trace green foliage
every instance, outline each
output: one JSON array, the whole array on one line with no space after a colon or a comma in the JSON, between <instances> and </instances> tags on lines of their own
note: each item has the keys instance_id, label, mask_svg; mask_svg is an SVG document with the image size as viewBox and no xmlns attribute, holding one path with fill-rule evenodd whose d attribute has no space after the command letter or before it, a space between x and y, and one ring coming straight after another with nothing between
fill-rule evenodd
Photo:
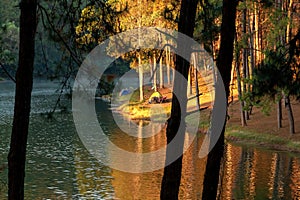
<instances>
[{"instance_id":1,"label":"green foliage","mask_svg":"<svg viewBox=\"0 0 300 200\"><path fill-rule=\"evenodd\" d=\"M282 37L285 35L286 31L287 24L289 23L289 19L286 15L282 10L277 8L270 14L268 19L269 19L270 24L269 25L269 30L273 30L268 32L266 40L268 45L267 44L268 49L271 49L275 46L279 47L278 46L282 45L283 41Z\"/></svg>"},{"instance_id":2,"label":"green foliage","mask_svg":"<svg viewBox=\"0 0 300 200\"><path fill-rule=\"evenodd\" d=\"M52 79L60 78L64 76L70 77L75 75L83 59L84 52L79 49L78 45L75 41L75 30L82 8L87 3L82 1L68 1L70 0L50 1L46 0L39 2L39 10L40 21L37 34L36 49L36 67L38 75L42 74Z\"/></svg>"},{"instance_id":3,"label":"green foliage","mask_svg":"<svg viewBox=\"0 0 300 200\"><path fill-rule=\"evenodd\" d=\"M195 39L200 42L204 44L204 46L205 50L211 54L213 53L212 44L213 42L218 41L218 37L220 32L221 22L222 5L222 1L218 0L213 0L203 1L201 0L200 3L197 14L196 23L194 34Z\"/></svg>"},{"instance_id":4,"label":"green foliage","mask_svg":"<svg viewBox=\"0 0 300 200\"><path fill-rule=\"evenodd\" d=\"M16 64L18 56L18 49L19 39L18 37L19 33L19 28L16 26L15 22L9 22L2 24L2 25L0 29L0 60L6 64L7 65Z\"/></svg>"},{"instance_id":5,"label":"green foliage","mask_svg":"<svg viewBox=\"0 0 300 200\"><path fill-rule=\"evenodd\" d=\"M105 81L102 77L99 82L98 87L99 90L97 91L97 95L101 95L100 96L104 95L108 95L112 93L115 86L114 82L110 82L112 83Z\"/></svg>"},{"instance_id":6,"label":"green foliage","mask_svg":"<svg viewBox=\"0 0 300 200\"><path fill-rule=\"evenodd\" d=\"M271 50L265 52L266 58L263 63L260 67L255 69L253 79L253 93L258 96L262 96L266 94L270 95L271 97L275 97L275 95L281 93L283 90L287 94L291 93L290 89L293 84L293 74L294 74L293 70L287 61L286 50L281 48L280 48L275 51Z\"/></svg>"},{"instance_id":7,"label":"green foliage","mask_svg":"<svg viewBox=\"0 0 300 200\"><path fill-rule=\"evenodd\" d=\"M300 92L299 87L300 87L299 66L296 62L300 59L294 59L296 54L293 54L284 47L280 46L275 50L267 50L265 53L266 57L262 64L257 68L253 71L252 87L252 91L247 94L247 101L250 101L252 105L262 106L264 112L268 113L271 103L280 99L281 99L282 95L288 96L293 95L300 96Z\"/></svg>"},{"instance_id":8,"label":"green foliage","mask_svg":"<svg viewBox=\"0 0 300 200\"><path fill-rule=\"evenodd\" d=\"M109 0L100 4L92 3L82 9L79 21L76 27L77 43L82 47L89 45L96 45L104 40L113 34L140 27L146 26L150 27L155 26L155 27L174 28L176 27L176 23L166 19L165 20L164 15L169 15L170 12L175 12L174 4L169 1L141 0L137 1L113 0Z\"/></svg>"},{"instance_id":9,"label":"green foliage","mask_svg":"<svg viewBox=\"0 0 300 200\"><path fill-rule=\"evenodd\" d=\"M12 22L18 24L19 20L19 18L20 10L18 5L19 1L15 0L1 0L0 3L0 26L9 22Z\"/></svg>"},{"instance_id":10,"label":"green foliage","mask_svg":"<svg viewBox=\"0 0 300 200\"><path fill-rule=\"evenodd\" d=\"M6 70L13 76L15 72L17 64L18 58L18 45L19 37L18 39L19 31L18 25L19 19L19 14L20 12L18 6L18 1L14 0L1 0L0 3L0 62L4 65ZM4 71L3 73L1 67L0 69L0 76L5 76L5 75Z\"/></svg>"},{"instance_id":11,"label":"green foliage","mask_svg":"<svg viewBox=\"0 0 300 200\"><path fill-rule=\"evenodd\" d=\"M270 0L261 0L260 3L262 4L263 8L269 8L273 7L274 3L274 1Z\"/></svg>"},{"instance_id":12,"label":"green foliage","mask_svg":"<svg viewBox=\"0 0 300 200\"><path fill-rule=\"evenodd\" d=\"M176 29L177 24L176 23L177 16L179 12L179 3L171 0L166 1L150 0L141 0L137 1L129 0L109 0L101 4L91 3L82 10L76 29L77 42L80 48L86 49L91 48L102 42L103 40L107 39L110 35L141 27L155 27ZM153 55L154 50L150 49L141 49L143 50L130 52L121 57L131 63L131 67L136 69L138 65L138 58L140 55L144 70L150 70L149 61L149 57ZM117 43L111 42L107 50L110 55L111 56L115 57L118 52L114 52L119 49ZM156 43L157 39L150 35L144 34L141 32L140 34L143 40L149 43L150 46ZM132 38L128 38L128 41L124 41L124 44L128 43L132 44Z\"/></svg>"}]
</instances>

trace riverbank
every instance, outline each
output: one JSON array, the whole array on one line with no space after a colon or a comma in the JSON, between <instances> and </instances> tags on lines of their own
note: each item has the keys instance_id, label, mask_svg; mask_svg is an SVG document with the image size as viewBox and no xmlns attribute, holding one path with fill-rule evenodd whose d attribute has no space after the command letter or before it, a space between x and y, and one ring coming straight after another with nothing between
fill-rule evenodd
<instances>
[{"instance_id":1,"label":"riverbank","mask_svg":"<svg viewBox=\"0 0 300 200\"><path fill-rule=\"evenodd\" d=\"M296 134L291 135L289 132L289 127L286 110L283 110L283 127L280 129L277 128L276 107L274 104L274 109L271 109L268 115L263 114L259 108L254 108L249 120L247 120L247 126L241 127L239 115L240 114L239 107L239 103L236 99L228 108L229 119L227 123L225 136L226 140L235 143L277 150L287 151L295 153L300 153L300 103L296 101L292 101L292 105L294 113ZM157 104L150 104L146 102L138 103L132 103L121 106L116 110L132 120L150 120L154 118L159 120L159 116L163 115L169 117L171 110L171 92L165 89L160 91L162 95L167 97L167 103L158 104L160 108L157 113L153 113L152 106L157 106ZM201 121L199 131L203 133L208 128L211 109L210 103L208 98L201 97L201 107L205 107L209 109L201 111ZM189 109L190 111L194 107L193 103L190 103Z\"/></svg>"},{"instance_id":2,"label":"riverbank","mask_svg":"<svg viewBox=\"0 0 300 200\"><path fill-rule=\"evenodd\" d=\"M253 132L246 128L237 127L233 127L229 125L228 125L226 129L225 136L226 140L232 143L235 143L243 145L252 146L259 148L271 149L272 150L287 151L291 153L300 153L300 141L295 140L286 138L283 138L279 136L270 134L269 133Z\"/></svg>"},{"instance_id":3,"label":"riverbank","mask_svg":"<svg viewBox=\"0 0 300 200\"><path fill-rule=\"evenodd\" d=\"M239 102L235 101L229 106L228 111L230 118L227 123L226 134L226 138L228 141L240 143L247 145L255 146L298 153L300 153L300 105L299 101L293 100L292 103L292 107L294 115L295 125L295 134L289 134L289 125L287 111L283 108L283 118L282 123L283 127L278 130L277 124L276 105L272 105L268 115L262 113L260 108L253 107L253 110L249 120L247 120L247 126L241 127L240 116Z\"/></svg>"}]
</instances>

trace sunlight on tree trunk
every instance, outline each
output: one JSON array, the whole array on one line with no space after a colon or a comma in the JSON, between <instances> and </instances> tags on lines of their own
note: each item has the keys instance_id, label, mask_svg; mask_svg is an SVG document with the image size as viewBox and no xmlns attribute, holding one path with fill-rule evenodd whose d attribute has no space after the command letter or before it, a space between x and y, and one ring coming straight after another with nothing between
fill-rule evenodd
<instances>
[{"instance_id":1,"label":"sunlight on tree trunk","mask_svg":"<svg viewBox=\"0 0 300 200\"><path fill-rule=\"evenodd\" d=\"M241 81L240 68L240 64L239 59L240 55L239 51L236 53L235 64L237 80L238 94L238 96L240 104L240 116L241 124L243 127L248 125L247 124L244 110L244 100L242 100L242 90Z\"/></svg>"},{"instance_id":2,"label":"sunlight on tree trunk","mask_svg":"<svg viewBox=\"0 0 300 200\"><path fill-rule=\"evenodd\" d=\"M259 36L260 38L259 22L260 14L260 10L259 3L255 2L254 3L254 21L255 27L254 31L255 33L254 48L256 49L255 54L256 60L255 58L256 62L256 64L257 66L260 62L261 64L261 51L259 47L260 42L258 41L260 41Z\"/></svg>"},{"instance_id":3,"label":"sunlight on tree trunk","mask_svg":"<svg viewBox=\"0 0 300 200\"><path fill-rule=\"evenodd\" d=\"M142 67L140 52L138 54L138 63L139 67L138 65L139 82L139 87L140 101L143 101L144 100L143 93L143 65Z\"/></svg>"},{"instance_id":4,"label":"sunlight on tree trunk","mask_svg":"<svg viewBox=\"0 0 300 200\"><path fill-rule=\"evenodd\" d=\"M200 110L200 93L199 88L198 77L197 62L197 55L198 54L194 53L191 55L193 56L194 70L195 87L196 99L196 101L197 109Z\"/></svg>"},{"instance_id":5,"label":"sunlight on tree trunk","mask_svg":"<svg viewBox=\"0 0 300 200\"><path fill-rule=\"evenodd\" d=\"M192 95L192 67L190 67L188 75L188 79L187 92L188 97Z\"/></svg>"},{"instance_id":6,"label":"sunlight on tree trunk","mask_svg":"<svg viewBox=\"0 0 300 200\"><path fill-rule=\"evenodd\" d=\"M170 75L170 47L166 47L165 52L166 50L166 59L167 73L167 84L170 85L171 84Z\"/></svg>"},{"instance_id":7,"label":"sunlight on tree trunk","mask_svg":"<svg viewBox=\"0 0 300 200\"><path fill-rule=\"evenodd\" d=\"M293 2L294 2L293 0L289 0L288 12L288 16L287 16L289 21L288 21L286 33L286 40L288 43L291 37L291 26L293 19Z\"/></svg>"},{"instance_id":8,"label":"sunlight on tree trunk","mask_svg":"<svg viewBox=\"0 0 300 200\"><path fill-rule=\"evenodd\" d=\"M159 87L162 88L164 87L164 76L163 69L162 56L160 57L159 66L159 76L160 80L159 83Z\"/></svg>"},{"instance_id":9,"label":"sunlight on tree trunk","mask_svg":"<svg viewBox=\"0 0 300 200\"><path fill-rule=\"evenodd\" d=\"M157 90L157 77L156 62L156 57L154 53L153 58L153 85L155 93Z\"/></svg>"}]
</instances>

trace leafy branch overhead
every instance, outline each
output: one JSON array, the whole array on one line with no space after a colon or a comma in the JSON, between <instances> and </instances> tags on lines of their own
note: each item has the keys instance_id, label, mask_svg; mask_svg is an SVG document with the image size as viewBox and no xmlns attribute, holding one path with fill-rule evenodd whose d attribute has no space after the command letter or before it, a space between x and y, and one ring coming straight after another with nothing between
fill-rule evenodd
<instances>
[{"instance_id":1,"label":"leafy branch overhead","mask_svg":"<svg viewBox=\"0 0 300 200\"><path fill-rule=\"evenodd\" d=\"M266 50L265 53L266 57L260 67L255 69L252 82L253 82L253 96L261 96L268 95L274 98L277 95L282 93L282 92L286 95L292 95L300 97L300 90L299 92L300 85L300 79L299 72L300 70L299 59L300 39L300 31L294 38L294 39L290 41L289 45L285 46L280 46L274 50Z\"/></svg>"}]
</instances>

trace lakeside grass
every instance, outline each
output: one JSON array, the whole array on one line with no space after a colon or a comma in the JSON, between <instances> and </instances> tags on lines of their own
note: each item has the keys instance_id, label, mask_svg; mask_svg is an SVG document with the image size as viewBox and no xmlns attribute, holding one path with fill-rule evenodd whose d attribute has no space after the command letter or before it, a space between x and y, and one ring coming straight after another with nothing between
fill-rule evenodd
<instances>
[{"instance_id":1,"label":"lakeside grass","mask_svg":"<svg viewBox=\"0 0 300 200\"><path fill-rule=\"evenodd\" d=\"M128 117L133 120L147 120L156 119L158 122L166 117L169 117L171 112L171 108L167 106L162 107L158 107L153 109L151 107L145 106L142 104L138 103L136 104L132 104L124 105L120 106L117 110Z\"/></svg>"},{"instance_id":2,"label":"lakeside grass","mask_svg":"<svg viewBox=\"0 0 300 200\"><path fill-rule=\"evenodd\" d=\"M292 152L296 153L300 153L300 141L296 141L291 138L287 138L268 133L263 133L255 132L244 127L232 126L228 126L226 127L225 136L226 140L231 142L258 147L261 147L276 150L280 150Z\"/></svg>"}]
</instances>

